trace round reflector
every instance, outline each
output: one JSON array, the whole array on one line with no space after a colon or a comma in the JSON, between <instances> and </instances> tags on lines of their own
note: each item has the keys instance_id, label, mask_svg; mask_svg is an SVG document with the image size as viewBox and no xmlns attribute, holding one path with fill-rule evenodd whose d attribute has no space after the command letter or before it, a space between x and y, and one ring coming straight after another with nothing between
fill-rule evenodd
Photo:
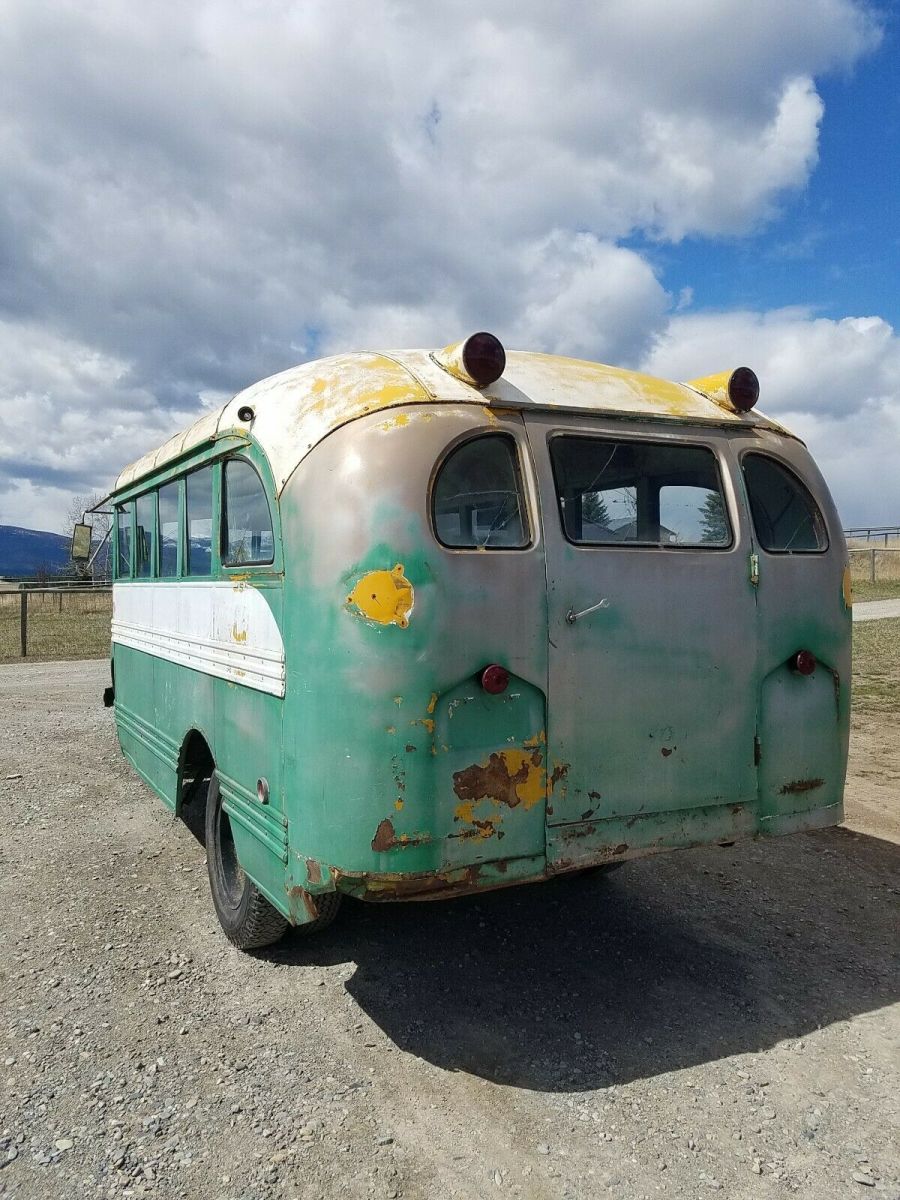
<instances>
[{"instance_id":1,"label":"round reflector","mask_svg":"<svg viewBox=\"0 0 900 1200\"><path fill-rule=\"evenodd\" d=\"M487 332L478 332L467 338L462 347L462 357L463 367L479 388L483 388L496 381L503 373L506 363L505 350L497 337Z\"/></svg>"},{"instance_id":2,"label":"round reflector","mask_svg":"<svg viewBox=\"0 0 900 1200\"><path fill-rule=\"evenodd\" d=\"M729 379L727 388L729 400L733 407L740 412L748 412L753 408L759 397L759 381L754 371L746 367L739 367L733 371Z\"/></svg>"},{"instance_id":3,"label":"round reflector","mask_svg":"<svg viewBox=\"0 0 900 1200\"><path fill-rule=\"evenodd\" d=\"M505 668L497 664L492 664L483 669L480 679L480 683L484 690L490 694L499 694L505 691L509 682L509 673Z\"/></svg>"},{"instance_id":4,"label":"round reflector","mask_svg":"<svg viewBox=\"0 0 900 1200\"><path fill-rule=\"evenodd\" d=\"M804 649L796 652L792 657L790 661L791 668L794 672L803 676L811 676L816 669L817 661L813 653Z\"/></svg>"}]
</instances>

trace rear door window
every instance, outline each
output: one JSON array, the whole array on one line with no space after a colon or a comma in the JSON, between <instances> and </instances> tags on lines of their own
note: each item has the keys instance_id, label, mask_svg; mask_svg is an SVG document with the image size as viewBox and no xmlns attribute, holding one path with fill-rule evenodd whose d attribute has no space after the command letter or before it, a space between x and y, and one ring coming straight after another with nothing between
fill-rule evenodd
<instances>
[{"instance_id":1,"label":"rear door window","mask_svg":"<svg viewBox=\"0 0 900 1200\"><path fill-rule=\"evenodd\" d=\"M550 452L562 524L568 541L581 545L631 545L706 548L730 546L732 537L715 454L706 447L562 435L551 439Z\"/></svg>"},{"instance_id":2,"label":"rear door window","mask_svg":"<svg viewBox=\"0 0 900 1200\"><path fill-rule=\"evenodd\" d=\"M515 441L504 434L489 434L466 441L449 454L440 468L433 490L432 511L434 530L439 541L446 547L464 549L518 549L528 545L529 537Z\"/></svg>"},{"instance_id":3,"label":"rear door window","mask_svg":"<svg viewBox=\"0 0 900 1200\"><path fill-rule=\"evenodd\" d=\"M807 488L788 468L765 454L748 453L743 456L742 466L755 533L761 549L771 553L805 553L826 551L828 543L824 518Z\"/></svg>"}]
</instances>

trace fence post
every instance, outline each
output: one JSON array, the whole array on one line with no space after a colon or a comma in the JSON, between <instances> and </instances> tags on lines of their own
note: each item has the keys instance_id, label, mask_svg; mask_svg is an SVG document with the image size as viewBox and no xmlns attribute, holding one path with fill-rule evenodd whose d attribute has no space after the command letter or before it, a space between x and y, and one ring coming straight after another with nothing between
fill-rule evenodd
<instances>
[{"instance_id":1,"label":"fence post","mask_svg":"<svg viewBox=\"0 0 900 1200\"><path fill-rule=\"evenodd\" d=\"M873 584L876 579L876 557L875 559L876 552L874 548L871 551L870 580Z\"/></svg>"},{"instance_id":2,"label":"fence post","mask_svg":"<svg viewBox=\"0 0 900 1200\"><path fill-rule=\"evenodd\" d=\"M27 623L28 615L27 611L28 601L28 594L26 589L22 588L20 595L20 639L21 657L27 657Z\"/></svg>"}]
</instances>

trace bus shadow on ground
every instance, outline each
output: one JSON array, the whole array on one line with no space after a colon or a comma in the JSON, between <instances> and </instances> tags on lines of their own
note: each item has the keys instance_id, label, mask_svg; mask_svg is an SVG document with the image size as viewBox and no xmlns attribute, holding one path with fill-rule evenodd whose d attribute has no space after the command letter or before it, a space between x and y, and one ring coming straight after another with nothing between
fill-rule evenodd
<instances>
[{"instance_id":1,"label":"bus shadow on ground","mask_svg":"<svg viewBox=\"0 0 900 1200\"><path fill-rule=\"evenodd\" d=\"M358 967L346 986L361 1008L399 1048L447 1070L465 1071L498 1083L546 1091L575 1091L601 1088L767 1047L900 1000L897 941L899 845L837 829L770 842L686 852L637 861L610 875L579 877L445 902L380 905L347 904L332 931L316 941L294 934L266 956L282 966L355 962Z\"/></svg>"}]
</instances>

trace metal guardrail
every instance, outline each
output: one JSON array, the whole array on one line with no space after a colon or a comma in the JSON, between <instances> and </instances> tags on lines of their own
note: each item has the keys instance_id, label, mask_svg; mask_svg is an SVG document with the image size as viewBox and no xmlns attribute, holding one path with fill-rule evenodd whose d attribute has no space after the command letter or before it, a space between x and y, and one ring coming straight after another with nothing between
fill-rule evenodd
<instances>
[{"instance_id":1,"label":"metal guardrail","mask_svg":"<svg viewBox=\"0 0 900 1200\"><path fill-rule=\"evenodd\" d=\"M900 539L900 525L892 526L850 528L843 531L845 538L864 538L867 542L876 539L883 542L884 547L888 547L890 539L895 538Z\"/></svg>"}]
</instances>

